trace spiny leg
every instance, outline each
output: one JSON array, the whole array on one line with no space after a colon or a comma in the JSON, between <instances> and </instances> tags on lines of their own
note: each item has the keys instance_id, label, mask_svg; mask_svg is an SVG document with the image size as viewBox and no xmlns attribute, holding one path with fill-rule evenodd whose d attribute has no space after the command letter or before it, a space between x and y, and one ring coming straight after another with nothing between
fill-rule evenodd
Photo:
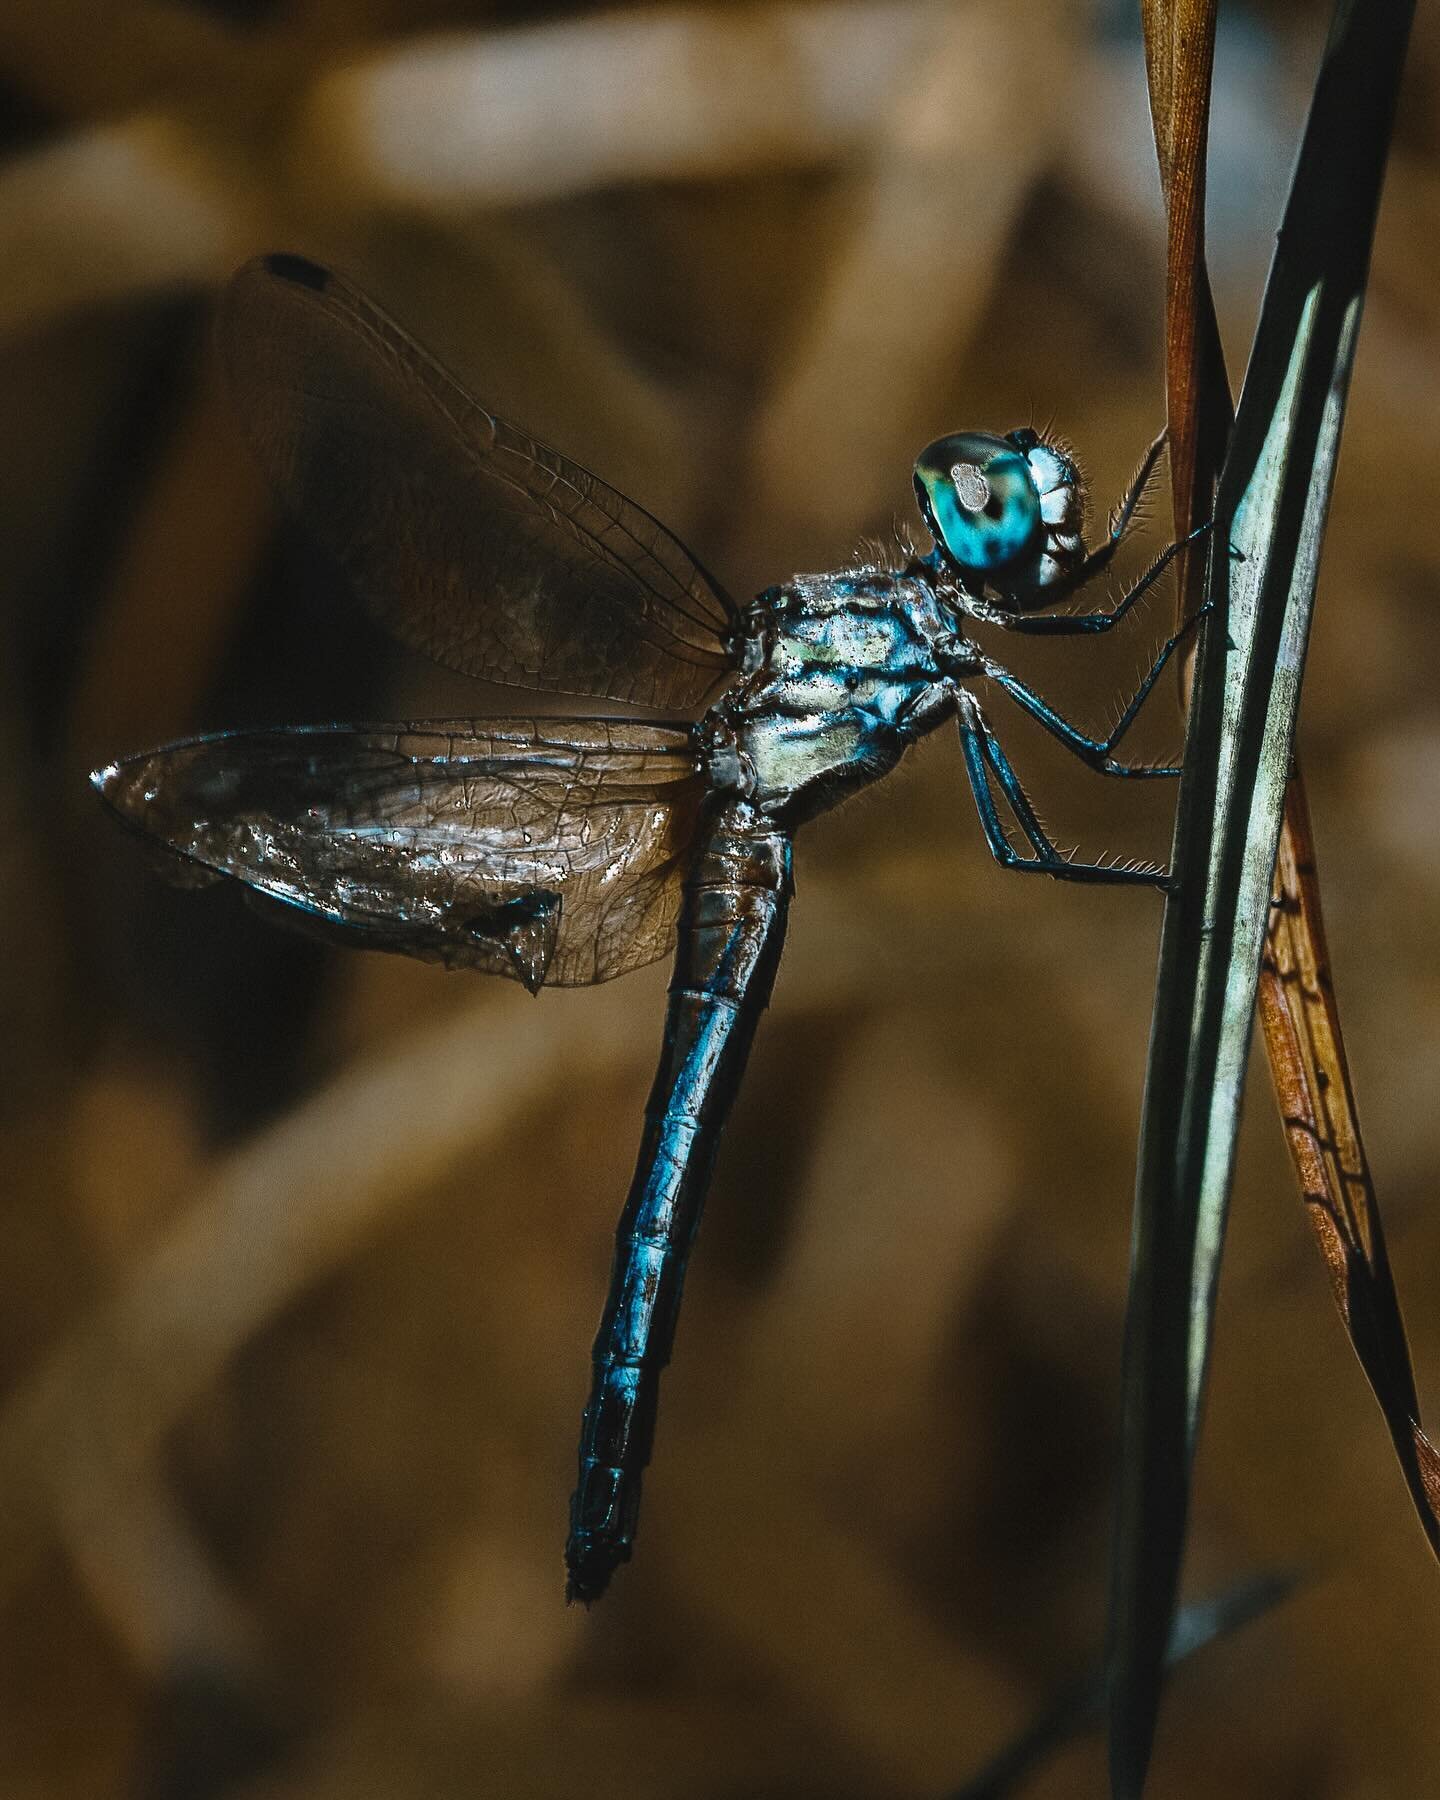
<instances>
[{"instance_id":1,"label":"spiny leg","mask_svg":"<svg viewBox=\"0 0 1440 1800\"><path fill-rule=\"evenodd\" d=\"M962 691L959 703L959 727L966 770L988 846L996 861L1008 868L1091 884L1168 886L1167 872L1157 868L1082 863L1071 860L1058 851L1042 827L1005 752L993 734L974 696ZM1001 821L990 780L992 770L1010 808L1036 854L1032 857L1023 856L1010 844Z\"/></svg>"},{"instance_id":2,"label":"spiny leg","mask_svg":"<svg viewBox=\"0 0 1440 1800\"><path fill-rule=\"evenodd\" d=\"M982 671L1077 758L1102 774L1133 778L1176 777L1180 772L1178 765L1128 765L1114 760L1113 751L1133 722L1174 651L1209 609L1203 608L1166 640L1149 670L1106 739L1092 738L1062 717L1040 695L991 658L981 657Z\"/></svg>"},{"instance_id":3,"label":"spiny leg","mask_svg":"<svg viewBox=\"0 0 1440 1800\"><path fill-rule=\"evenodd\" d=\"M1087 613L1048 613L1020 614L984 601L966 606L966 611L984 621L1016 633L1046 636L1091 635L1108 631L1121 621L1162 575L1179 552L1210 529L1208 522L1196 528L1187 538L1171 544L1161 553L1132 586L1109 610ZM1090 576L1083 574L1065 584L1067 590L1078 586Z\"/></svg>"},{"instance_id":4,"label":"spiny leg","mask_svg":"<svg viewBox=\"0 0 1440 1800\"><path fill-rule=\"evenodd\" d=\"M1120 504L1111 514L1108 536L1109 550L1113 553L1113 548L1120 541L1131 522L1168 440L1168 426L1162 428L1148 448Z\"/></svg>"},{"instance_id":5,"label":"spiny leg","mask_svg":"<svg viewBox=\"0 0 1440 1800\"><path fill-rule=\"evenodd\" d=\"M1112 512L1106 541L1087 557L1063 585L1068 589L1079 587L1101 571L1110 561L1129 527L1167 441L1168 429L1163 427L1148 449L1119 506Z\"/></svg>"}]
</instances>

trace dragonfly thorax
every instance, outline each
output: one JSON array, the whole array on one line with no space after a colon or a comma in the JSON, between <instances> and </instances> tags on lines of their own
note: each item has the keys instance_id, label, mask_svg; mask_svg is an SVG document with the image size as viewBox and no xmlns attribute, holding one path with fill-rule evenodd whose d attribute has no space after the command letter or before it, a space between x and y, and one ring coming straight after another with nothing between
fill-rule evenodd
<instances>
[{"instance_id":1,"label":"dragonfly thorax","mask_svg":"<svg viewBox=\"0 0 1440 1800\"><path fill-rule=\"evenodd\" d=\"M913 739L940 722L953 708L951 651L958 642L953 621L938 599L925 569L900 572L866 568L840 574L802 575L761 595L747 614L741 682L713 710L712 725L733 751L723 765L730 778L772 816L795 819L819 813L890 770ZM715 761L716 780L723 779L721 762Z\"/></svg>"}]
</instances>

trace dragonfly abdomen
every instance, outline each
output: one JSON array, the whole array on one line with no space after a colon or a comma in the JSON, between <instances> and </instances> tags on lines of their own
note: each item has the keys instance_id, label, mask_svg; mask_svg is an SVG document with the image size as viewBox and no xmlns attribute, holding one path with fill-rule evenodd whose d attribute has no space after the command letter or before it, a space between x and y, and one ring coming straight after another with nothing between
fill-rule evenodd
<instances>
[{"instance_id":1,"label":"dragonfly abdomen","mask_svg":"<svg viewBox=\"0 0 1440 1800\"><path fill-rule=\"evenodd\" d=\"M738 802L717 815L687 879L675 975L671 985L663 1050L647 1110L634 1181L619 1225L610 1290L593 1354L594 1382L582 1422L579 1469L566 1554L570 1597L588 1601L602 1594L615 1568L630 1556L644 1474L651 1452L660 1376L669 1359L688 1260L723 1125L733 1103L759 1016L767 1003L781 949L790 889L790 838L750 805Z\"/></svg>"}]
</instances>

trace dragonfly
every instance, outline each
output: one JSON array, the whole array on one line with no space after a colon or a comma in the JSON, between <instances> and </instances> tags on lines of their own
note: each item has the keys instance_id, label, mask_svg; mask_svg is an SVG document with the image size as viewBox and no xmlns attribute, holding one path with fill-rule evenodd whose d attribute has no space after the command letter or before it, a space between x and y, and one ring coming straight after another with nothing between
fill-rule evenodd
<instances>
[{"instance_id":1,"label":"dragonfly","mask_svg":"<svg viewBox=\"0 0 1440 1800\"><path fill-rule=\"evenodd\" d=\"M583 468L487 410L350 281L300 256L276 253L247 265L230 282L217 309L216 338L244 431L279 491L392 635L451 669L493 683L626 705L626 716L507 716L424 723L222 731L121 759L90 778L120 820L163 845L180 880L234 880L279 903L290 920L349 942L515 979L529 990L606 982L675 951L661 1050L594 1351L566 1549L569 1598L594 1601L631 1554L687 1265L724 1127L782 956L797 828L892 772L911 743L953 719L987 848L1004 867L1081 883L1165 885L1155 866L1077 861L1048 836L980 701L994 689L1092 770L1115 777L1176 776L1178 767L1124 761L1115 753L1193 618L1169 636L1106 736L1084 732L982 647L975 625L1039 636L1096 636L1117 626L1181 548L1171 544L1121 597L1101 610L1054 609L1104 571L1131 522L1165 440L1152 444L1097 548L1086 550L1083 487L1070 454L1032 429L943 435L918 455L913 487L933 548L774 584L742 606L658 520Z\"/></svg>"}]
</instances>

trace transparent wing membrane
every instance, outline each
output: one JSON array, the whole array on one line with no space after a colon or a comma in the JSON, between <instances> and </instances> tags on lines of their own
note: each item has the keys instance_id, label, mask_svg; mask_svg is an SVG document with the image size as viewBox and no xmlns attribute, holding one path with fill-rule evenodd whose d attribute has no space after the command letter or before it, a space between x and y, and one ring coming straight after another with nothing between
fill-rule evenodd
<instances>
[{"instance_id":1,"label":"transparent wing membrane","mask_svg":"<svg viewBox=\"0 0 1440 1800\"><path fill-rule=\"evenodd\" d=\"M661 523L587 471L491 413L344 279L296 256L271 256L242 268L224 294L216 326L220 349L247 434L286 501L345 570L372 611L400 640L466 675L536 689L597 696L664 709L694 711L734 667L735 605Z\"/></svg>"},{"instance_id":2,"label":"transparent wing membrane","mask_svg":"<svg viewBox=\"0 0 1440 1800\"><path fill-rule=\"evenodd\" d=\"M506 719L378 728L327 727L230 733L183 742L112 765L93 777L104 798L125 820L171 848L191 871L231 877L300 911L301 919L361 946L397 951L539 985L583 986L613 978L663 956L674 944L684 856L695 835L705 790L689 732L671 727L604 721Z\"/></svg>"}]
</instances>

